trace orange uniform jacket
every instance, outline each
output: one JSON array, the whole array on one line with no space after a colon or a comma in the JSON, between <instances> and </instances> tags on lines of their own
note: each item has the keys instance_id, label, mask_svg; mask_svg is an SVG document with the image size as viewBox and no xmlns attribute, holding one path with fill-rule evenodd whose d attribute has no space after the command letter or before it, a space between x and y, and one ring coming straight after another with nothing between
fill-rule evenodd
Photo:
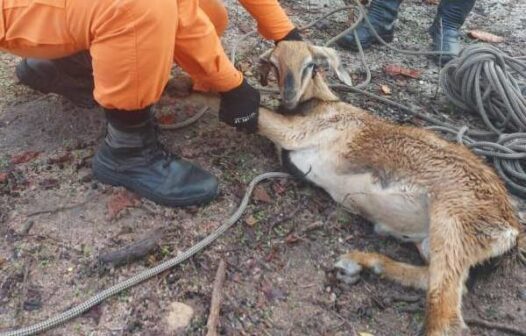
<instances>
[{"instance_id":1,"label":"orange uniform jacket","mask_svg":"<svg viewBox=\"0 0 526 336\"><path fill-rule=\"evenodd\" d=\"M242 76L227 59L213 26L226 25L226 13L219 0L201 0L201 10L198 0L0 0L2 12L0 16L0 49L23 57L56 58L71 55L77 52L89 49L91 54L95 84L94 97L103 107L125 110L137 110L152 104L158 100L167 82L173 60L192 76L199 90L227 91L237 86L242 82ZM278 40L284 36L294 27L276 0L240 0L258 22L258 29L265 38Z\"/></svg>"}]
</instances>

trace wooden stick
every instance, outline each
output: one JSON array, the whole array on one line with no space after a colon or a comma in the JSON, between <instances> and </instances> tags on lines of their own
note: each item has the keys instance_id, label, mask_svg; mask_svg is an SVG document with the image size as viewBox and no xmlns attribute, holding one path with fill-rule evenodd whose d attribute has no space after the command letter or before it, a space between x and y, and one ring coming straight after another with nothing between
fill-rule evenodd
<instances>
[{"instance_id":1,"label":"wooden stick","mask_svg":"<svg viewBox=\"0 0 526 336\"><path fill-rule=\"evenodd\" d=\"M223 285L226 275L226 265L225 260L221 259L217 270L213 288L211 303L210 312L207 323L207 336L218 336L217 330L217 326L219 321L219 317L220 307L222 299L222 289Z\"/></svg>"},{"instance_id":2,"label":"wooden stick","mask_svg":"<svg viewBox=\"0 0 526 336\"><path fill-rule=\"evenodd\" d=\"M147 233L132 243L116 250L105 253L98 256L98 262L103 265L112 265L116 267L138 260L146 256L158 248L160 242L164 236L164 233L162 229L157 229Z\"/></svg>"}]
</instances>

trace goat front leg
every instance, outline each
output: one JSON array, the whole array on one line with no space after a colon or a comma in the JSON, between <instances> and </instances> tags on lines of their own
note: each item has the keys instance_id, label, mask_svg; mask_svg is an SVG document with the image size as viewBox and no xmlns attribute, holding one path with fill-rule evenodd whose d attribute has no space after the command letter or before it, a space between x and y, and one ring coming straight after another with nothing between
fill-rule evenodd
<instances>
[{"instance_id":1,"label":"goat front leg","mask_svg":"<svg viewBox=\"0 0 526 336\"><path fill-rule=\"evenodd\" d=\"M295 116L285 116L263 107L259 107L258 129L258 133L267 138L283 149L290 150L297 150L316 145L322 140L322 135L313 125L313 120L307 117ZM204 105L210 108L214 113L218 113L220 104L220 97L216 94L194 92L180 100L191 104Z\"/></svg>"},{"instance_id":2,"label":"goat front leg","mask_svg":"<svg viewBox=\"0 0 526 336\"><path fill-rule=\"evenodd\" d=\"M323 120L315 116L303 115L298 115L286 116L265 108L259 108L258 133L266 137L280 147L290 151L325 145L337 141L341 135L340 131L332 127L327 127L327 123L323 122Z\"/></svg>"},{"instance_id":3,"label":"goat front leg","mask_svg":"<svg viewBox=\"0 0 526 336\"><path fill-rule=\"evenodd\" d=\"M296 116L285 116L263 107L259 107L258 132L262 136L266 137L277 145L287 150L296 150L311 146L313 142L312 132L307 129L305 121L309 119ZM194 92L180 100L191 104L204 105L210 108L214 113L218 113L220 104L220 97L216 94Z\"/></svg>"},{"instance_id":4,"label":"goat front leg","mask_svg":"<svg viewBox=\"0 0 526 336\"><path fill-rule=\"evenodd\" d=\"M297 150L311 146L313 140L311 137L302 117L294 116L285 116L265 108L259 108L258 129L258 133L267 138L280 147L286 150Z\"/></svg>"},{"instance_id":5,"label":"goat front leg","mask_svg":"<svg viewBox=\"0 0 526 336\"><path fill-rule=\"evenodd\" d=\"M383 276L404 286L420 289L426 289L428 280L428 270L427 266L416 266L396 261L383 255L375 253L356 251L352 251L340 257L339 261L335 264L335 268L339 271L338 276L341 280L350 284L356 282L359 278L359 274L363 268L369 269L375 274Z\"/></svg>"}]
</instances>

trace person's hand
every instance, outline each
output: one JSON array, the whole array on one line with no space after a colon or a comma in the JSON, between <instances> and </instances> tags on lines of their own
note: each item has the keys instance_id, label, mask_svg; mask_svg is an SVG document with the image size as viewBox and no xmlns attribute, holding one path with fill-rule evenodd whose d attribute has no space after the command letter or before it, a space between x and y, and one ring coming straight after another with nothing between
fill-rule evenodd
<instances>
[{"instance_id":1,"label":"person's hand","mask_svg":"<svg viewBox=\"0 0 526 336\"><path fill-rule=\"evenodd\" d=\"M248 133L253 133L257 131L257 125L260 100L260 92L254 88L244 79L241 85L227 92L221 93L221 99L219 113L219 119L229 125L234 127L238 130L244 131Z\"/></svg>"},{"instance_id":2,"label":"person's hand","mask_svg":"<svg viewBox=\"0 0 526 336\"><path fill-rule=\"evenodd\" d=\"M294 28L284 37L276 42L276 46L279 42L284 41L303 41L303 38L297 28Z\"/></svg>"}]
</instances>

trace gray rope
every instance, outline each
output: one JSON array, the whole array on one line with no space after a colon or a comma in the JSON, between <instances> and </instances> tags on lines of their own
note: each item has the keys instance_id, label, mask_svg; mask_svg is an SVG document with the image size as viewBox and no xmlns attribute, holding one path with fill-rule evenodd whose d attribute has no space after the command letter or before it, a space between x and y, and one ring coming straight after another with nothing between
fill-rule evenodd
<instances>
[{"instance_id":1,"label":"gray rope","mask_svg":"<svg viewBox=\"0 0 526 336\"><path fill-rule=\"evenodd\" d=\"M209 245L219 237L239 220L247 206L251 195L256 185L264 180L274 178L285 178L291 175L280 172L267 172L256 177L251 181L239 206L233 214L219 227L211 234L181 254L150 269L145 270L134 276L99 293L82 303L70 309L47 320L28 327L6 332L1 332L0 336L27 336L36 334L58 326L71 319L77 317L108 298L117 294L159 274L179 264L188 259Z\"/></svg>"},{"instance_id":2,"label":"gray rope","mask_svg":"<svg viewBox=\"0 0 526 336\"><path fill-rule=\"evenodd\" d=\"M521 90L526 89L526 62L509 56L493 46L483 45L472 45L463 49L457 58L448 63L440 72L440 85L444 93L452 103L461 109L479 113L486 126L495 133L499 134L509 131L526 131L526 98Z\"/></svg>"},{"instance_id":3,"label":"gray rope","mask_svg":"<svg viewBox=\"0 0 526 336\"><path fill-rule=\"evenodd\" d=\"M492 132L488 135L483 136L477 141L469 137L460 137L463 143L469 147L476 153L484 156L492 160L498 173L506 183L512 192L522 196L526 195L526 97L524 93L526 86L526 62L522 58L508 56L493 46L481 45L472 45L463 49L461 53L444 67L440 73L440 85L447 98L456 106L464 110L479 113L484 123ZM457 129L449 127L445 132L454 133ZM507 130L516 133L506 134Z\"/></svg>"}]
</instances>

